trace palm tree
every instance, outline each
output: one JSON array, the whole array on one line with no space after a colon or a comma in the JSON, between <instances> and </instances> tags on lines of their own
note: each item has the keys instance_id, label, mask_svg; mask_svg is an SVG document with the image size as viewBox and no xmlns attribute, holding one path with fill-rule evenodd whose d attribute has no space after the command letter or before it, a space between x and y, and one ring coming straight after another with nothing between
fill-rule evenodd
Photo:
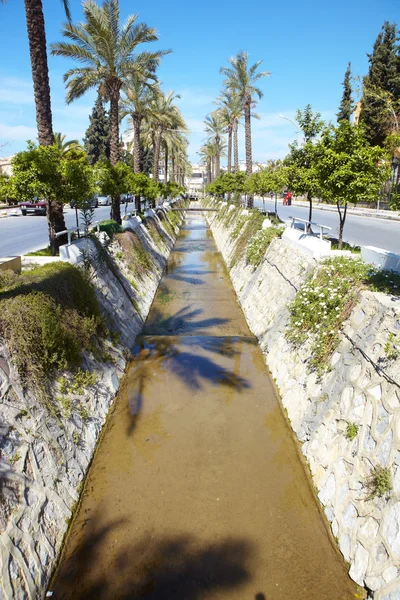
<instances>
[{"instance_id":1,"label":"palm tree","mask_svg":"<svg viewBox=\"0 0 400 600\"><path fill-rule=\"evenodd\" d=\"M42 0L24 0L30 54L32 78L34 93L39 144L45 146L53 144L53 133L50 88L47 55L45 25ZM47 216L50 235L50 245L54 250L67 240L65 235L55 239L55 233L66 230L63 212L63 204L56 202L47 202ZM62 0L67 19L70 20L69 0ZM8 0L0 0L4 4Z\"/></svg>"},{"instance_id":2,"label":"palm tree","mask_svg":"<svg viewBox=\"0 0 400 600\"><path fill-rule=\"evenodd\" d=\"M159 177L159 168L160 154L163 132L168 129L177 130L184 130L186 127L184 120L177 106L173 104L173 100L181 97L171 91L166 94L161 91L155 95L150 107L150 116L149 121L154 129L154 162L153 177L154 181L158 181Z\"/></svg>"},{"instance_id":3,"label":"palm tree","mask_svg":"<svg viewBox=\"0 0 400 600\"><path fill-rule=\"evenodd\" d=\"M56 132L54 135L54 144L61 152L62 156L64 156L70 151L76 149L82 149L82 147L78 140L73 140L65 141L66 135Z\"/></svg>"},{"instance_id":4,"label":"palm tree","mask_svg":"<svg viewBox=\"0 0 400 600\"><path fill-rule=\"evenodd\" d=\"M126 98L122 103L121 117L123 118L129 114L130 119L128 121L129 127L133 132L134 173L138 173L142 171L141 158L141 143L140 139L142 122L150 113L150 106L155 94L158 90L154 81L150 81L147 77L139 77L135 73L125 82L126 90Z\"/></svg>"},{"instance_id":5,"label":"palm tree","mask_svg":"<svg viewBox=\"0 0 400 600\"><path fill-rule=\"evenodd\" d=\"M238 125L243 112L242 105L239 94L228 90L223 90L222 94L217 99L217 104L219 104L222 121L226 127L226 131L228 134L228 159L227 170L229 174L232 169L232 141L233 143L233 152L234 158L233 163L233 171L236 172L239 170L238 143Z\"/></svg>"},{"instance_id":6,"label":"palm tree","mask_svg":"<svg viewBox=\"0 0 400 600\"><path fill-rule=\"evenodd\" d=\"M119 107L120 93L124 80L136 73L141 78L144 74L154 73L162 56L170 51L166 51L134 53L140 44L158 40L156 30L143 23L136 23L139 15L130 15L122 25L120 21L120 9L118 0L105 0L101 7L92 0L86 0L83 4L84 22L75 25L67 22L61 35L71 41L52 44L52 54L77 60L84 65L69 70L64 76L67 88L66 98L68 103L80 97L91 88L101 87L104 95L110 102L110 165L116 165L119 160L120 151L119 132ZM119 197L112 198L111 218L120 223L120 214Z\"/></svg>"},{"instance_id":7,"label":"palm tree","mask_svg":"<svg viewBox=\"0 0 400 600\"><path fill-rule=\"evenodd\" d=\"M212 183L212 164L214 153L214 148L211 142L206 142L200 149L199 154L201 158L200 163L207 165L207 183Z\"/></svg>"},{"instance_id":8,"label":"palm tree","mask_svg":"<svg viewBox=\"0 0 400 600\"><path fill-rule=\"evenodd\" d=\"M257 82L263 77L271 75L268 71L260 72L256 72L262 61L258 61L251 66L248 65L248 52L240 51L235 57L231 57L228 61L231 67L221 67L220 72L227 77L223 83L228 89L239 94L244 112L245 130L246 172L249 177L252 172L252 154L251 131L251 109L255 106L257 96L260 100L263 95L261 89L256 86ZM248 199L248 204L251 209L253 206L253 197L250 195Z\"/></svg>"},{"instance_id":9,"label":"palm tree","mask_svg":"<svg viewBox=\"0 0 400 600\"><path fill-rule=\"evenodd\" d=\"M208 139L215 144L215 177L217 178L220 173L220 160L223 143L224 122L223 121L222 116L219 110L218 110L206 116L204 123L206 124L205 131L208 135Z\"/></svg>"}]
</instances>

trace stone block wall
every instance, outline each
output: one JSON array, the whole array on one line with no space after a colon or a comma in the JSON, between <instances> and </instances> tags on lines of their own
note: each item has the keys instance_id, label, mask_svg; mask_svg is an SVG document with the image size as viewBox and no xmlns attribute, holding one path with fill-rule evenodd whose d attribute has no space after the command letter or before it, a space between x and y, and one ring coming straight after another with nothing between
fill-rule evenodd
<instances>
[{"instance_id":1,"label":"stone block wall","mask_svg":"<svg viewBox=\"0 0 400 600\"><path fill-rule=\"evenodd\" d=\"M376 600L400 600L400 360L392 361L385 358L385 347L389 332L400 332L400 298L364 290L358 304L343 327L340 344L332 357L329 371L320 379L308 369L310 350L306 343L297 352L284 337L289 317L288 306L318 264L312 257L276 238L267 250L261 265L255 270L242 258L230 271L231 279L250 328L258 338L268 366L278 388L291 425L302 445L302 451L308 462L318 495L344 558L349 564L349 575L358 583L365 586ZM390 498L384 497L371 499L367 481L375 466L389 467L393 488ZM213 215L209 220L216 243L228 265L237 241L231 238L234 222L229 230ZM359 427L357 436L352 442L346 438L347 423L355 423Z\"/></svg>"},{"instance_id":2,"label":"stone block wall","mask_svg":"<svg viewBox=\"0 0 400 600\"><path fill-rule=\"evenodd\" d=\"M141 225L138 234L151 259L151 268L139 276L130 273L120 247L114 242L109 249L112 258L112 269L106 264L96 264L93 281L98 299L110 329L120 334L120 342L106 341L107 357L102 360L90 354L84 356L82 368L95 374L97 382L81 395L71 395L70 401L82 411L73 410L68 418L61 413L55 418L28 390L23 390L4 341L0 337L0 598L19 600L42 598L57 560L73 509L78 499L81 486L126 366L127 358L149 310L175 237L166 231L157 216L151 218L165 241L161 244L153 239L145 225ZM54 383L54 395L56 399L60 384Z\"/></svg>"}]
</instances>

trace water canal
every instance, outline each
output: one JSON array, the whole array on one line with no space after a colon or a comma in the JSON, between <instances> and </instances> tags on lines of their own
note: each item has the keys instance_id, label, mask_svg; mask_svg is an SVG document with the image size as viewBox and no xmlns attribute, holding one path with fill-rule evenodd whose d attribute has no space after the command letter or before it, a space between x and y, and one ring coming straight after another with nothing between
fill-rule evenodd
<instances>
[{"instance_id":1,"label":"water canal","mask_svg":"<svg viewBox=\"0 0 400 600\"><path fill-rule=\"evenodd\" d=\"M334 545L312 491L304 463L284 417L261 352L249 330L212 237L202 215L190 212L171 257L114 409L87 478L83 498L66 544L60 567L52 584L53 598L93 599L200 600L345 600L356 597L356 587L347 576L345 566Z\"/></svg>"}]
</instances>

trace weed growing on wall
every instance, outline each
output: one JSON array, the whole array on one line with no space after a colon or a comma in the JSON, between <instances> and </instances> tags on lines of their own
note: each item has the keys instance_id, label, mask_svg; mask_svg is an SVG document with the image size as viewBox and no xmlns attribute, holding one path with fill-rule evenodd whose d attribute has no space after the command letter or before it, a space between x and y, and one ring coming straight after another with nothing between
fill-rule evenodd
<instances>
[{"instance_id":1,"label":"weed growing on wall","mask_svg":"<svg viewBox=\"0 0 400 600\"><path fill-rule=\"evenodd\" d=\"M357 435L358 433L359 428L357 424L353 423L348 423L346 431L346 437L349 441L353 441Z\"/></svg>"},{"instance_id":2,"label":"weed growing on wall","mask_svg":"<svg viewBox=\"0 0 400 600\"><path fill-rule=\"evenodd\" d=\"M231 269L245 253L248 245L253 236L262 228L262 224L265 218L262 214L255 210L254 209L246 218L246 220L238 235L237 242L229 264Z\"/></svg>"},{"instance_id":3,"label":"weed growing on wall","mask_svg":"<svg viewBox=\"0 0 400 600\"><path fill-rule=\"evenodd\" d=\"M231 239L233 240L237 239L248 217L247 215L240 215L237 219L235 223L234 229L232 231L230 235Z\"/></svg>"},{"instance_id":4,"label":"weed growing on wall","mask_svg":"<svg viewBox=\"0 0 400 600\"><path fill-rule=\"evenodd\" d=\"M388 336L387 342L385 344L384 349L387 360L394 360L398 358L400 353L400 339L394 334L391 331Z\"/></svg>"},{"instance_id":5,"label":"weed growing on wall","mask_svg":"<svg viewBox=\"0 0 400 600\"><path fill-rule=\"evenodd\" d=\"M297 348L311 336L311 352L310 367L315 369L320 375L326 370L330 358L339 341L339 333L342 323L347 319L358 300L361 289L370 289L374 291L383 291L399 294L400 288L400 276L395 274L377 270L358 259L341 257L328 259L320 267L301 288L289 308L290 318L286 336Z\"/></svg>"},{"instance_id":6,"label":"weed growing on wall","mask_svg":"<svg viewBox=\"0 0 400 600\"><path fill-rule=\"evenodd\" d=\"M249 242L246 251L246 262L254 267L258 267L262 260L268 247L275 238L280 236L282 232L282 228L272 227L259 230Z\"/></svg>"},{"instance_id":7,"label":"weed growing on wall","mask_svg":"<svg viewBox=\"0 0 400 600\"><path fill-rule=\"evenodd\" d=\"M391 475L390 469L386 467L376 466L372 471L367 481L367 487L369 490L369 499L372 499L376 497L390 497L391 491L392 490Z\"/></svg>"}]
</instances>

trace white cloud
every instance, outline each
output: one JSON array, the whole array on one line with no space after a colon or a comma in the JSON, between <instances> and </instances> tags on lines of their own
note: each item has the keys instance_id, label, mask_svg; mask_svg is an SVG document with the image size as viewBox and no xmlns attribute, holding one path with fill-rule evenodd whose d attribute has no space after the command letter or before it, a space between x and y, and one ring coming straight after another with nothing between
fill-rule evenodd
<instances>
[{"instance_id":1,"label":"white cloud","mask_svg":"<svg viewBox=\"0 0 400 600\"><path fill-rule=\"evenodd\" d=\"M32 82L27 80L16 78L2 78L0 84L0 104L8 103L12 103L13 106L20 104L32 104L34 100Z\"/></svg>"},{"instance_id":2,"label":"white cloud","mask_svg":"<svg viewBox=\"0 0 400 600\"><path fill-rule=\"evenodd\" d=\"M37 136L37 131L36 127L30 127L22 125L12 126L7 125L3 123L0 123L0 140L13 141L25 141L29 139L35 140Z\"/></svg>"},{"instance_id":3,"label":"white cloud","mask_svg":"<svg viewBox=\"0 0 400 600\"><path fill-rule=\"evenodd\" d=\"M204 91L200 89L193 89L185 88L177 92L182 98L176 100L176 103L180 105L181 107L196 108L212 105L215 100L217 94L208 93L210 94L204 93Z\"/></svg>"}]
</instances>

